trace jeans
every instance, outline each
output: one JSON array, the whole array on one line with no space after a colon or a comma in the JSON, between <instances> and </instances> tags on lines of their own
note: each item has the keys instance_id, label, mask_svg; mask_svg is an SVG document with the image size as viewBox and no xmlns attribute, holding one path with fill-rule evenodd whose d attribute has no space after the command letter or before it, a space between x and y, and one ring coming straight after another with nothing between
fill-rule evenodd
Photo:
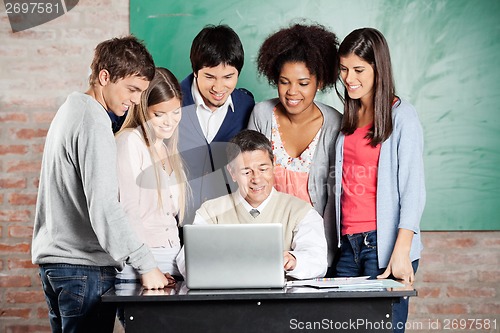
<instances>
[{"instance_id":1,"label":"jeans","mask_svg":"<svg viewBox=\"0 0 500 333\"><path fill-rule=\"evenodd\" d=\"M116 310L116 305L101 302L101 296L114 286L116 272L114 267L106 267L63 264L45 264L40 266L40 275L45 296L49 311L49 319L53 332L113 332Z\"/></svg>"},{"instance_id":2,"label":"jeans","mask_svg":"<svg viewBox=\"0 0 500 333\"><path fill-rule=\"evenodd\" d=\"M367 232L342 236L341 243L340 257L336 266L335 275L337 277L369 276L374 279L385 271L385 268L380 269L378 266L377 243L377 235L375 230ZM406 330L404 327L408 316L409 297L401 297L399 302L393 304L392 322L393 332L402 333ZM412 261L412 265L414 273L417 271L419 260ZM392 274L389 278L393 278Z\"/></svg>"}]
</instances>

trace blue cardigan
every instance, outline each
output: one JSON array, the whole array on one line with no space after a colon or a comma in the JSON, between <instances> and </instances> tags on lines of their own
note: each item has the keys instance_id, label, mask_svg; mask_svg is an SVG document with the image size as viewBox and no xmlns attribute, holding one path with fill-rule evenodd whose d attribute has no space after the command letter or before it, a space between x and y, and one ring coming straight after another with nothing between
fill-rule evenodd
<instances>
[{"instance_id":1,"label":"blue cardigan","mask_svg":"<svg viewBox=\"0 0 500 333\"><path fill-rule=\"evenodd\" d=\"M395 244L399 228L412 230L414 234L410 252L411 261L418 259L423 248L420 235L420 220L424 209L426 197L424 179L423 148L423 137L422 128L416 110L407 102L402 100L394 106L392 111L393 131L389 138L382 143L378 165L376 210L377 218L377 248L379 268L387 268ZM341 211L340 207L341 191L344 135L340 133L337 140L336 147L335 174L335 217L338 241L340 236ZM334 209L329 205L327 209Z\"/></svg>"},{"instance_id":2,"label":"blue cardigan","mask_svg":"<svg viewBox=\"0 0 500 333\"><path fill-rule=\"evenodd\" d=\"M228 194L226 171L227 159L225 150L227 142L247 126L250 114L255 104L253 95L245 89L235 89L231 95L234 111L229 110L219 130L211 143L207 142L200 125L196 112L196 108L191 90L195 75L191 74L180 83L183 95L182 108L182 116L179 126L179 150L184 161L193 198L189 201L184 224L192 223L196 211L204 201Z\"/></svg>"}]
</instances>

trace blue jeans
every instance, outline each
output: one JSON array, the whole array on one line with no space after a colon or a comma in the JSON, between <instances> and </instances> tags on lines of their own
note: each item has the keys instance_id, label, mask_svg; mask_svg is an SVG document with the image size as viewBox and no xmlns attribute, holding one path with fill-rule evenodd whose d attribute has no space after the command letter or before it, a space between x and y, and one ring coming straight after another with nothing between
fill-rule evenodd
<instances>
[{"instance_id":1,"label":"blue jeans","mask_svg":"<svg viewBox=\"0 0 500 333\"><path fill-rule=\"evenodd\" d=\"M106 267L63 264L45 264L40 266L40 275L45 296L49 311L49 319L53 332L113 332L116 310L116 306L109 303L101 303L101 296L114 286L116 272L114 267Z\"/></svg>"},{"instance_id":2,"label":"blue jeans","mask_svg":"<svg viewBox=\"0 0 500 333\"><path fill-rule=\"evenodd\" d=\"M374 279L385 271L385 268L380 269L378 266L377 243L377 235L375 230L367 232L350 235L341 236L341 246L340 257L337 263L336 268L335 276L342 277L369 276ZM392 323L394 332L401 333L405 331L404 327L408 316L409 297L401 297L399 303L393 303ZM415 274L418 269L419 259L411 263ZM389 278L393 278L392 274Z\"/></svg>"}]
</instances>

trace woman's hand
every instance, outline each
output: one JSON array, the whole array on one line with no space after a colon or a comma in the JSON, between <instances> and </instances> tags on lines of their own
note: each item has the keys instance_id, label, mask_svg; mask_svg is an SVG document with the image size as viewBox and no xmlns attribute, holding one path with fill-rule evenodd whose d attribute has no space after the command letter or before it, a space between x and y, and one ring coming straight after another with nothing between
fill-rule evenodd
<instances>
[{"instance_id":1,"label":"woman's hand","mask_svg":"<svg viewBox=\"0 0 500 333\"><path fill-rule=\"evenodd\" d=\"M168 283L165 287L172 287L176 284L176 280L168 273L166 273L164 274L167 279Z\"/></svg>"},{"instance_id":2,"label":"woman's hand","mask_svg":"<svg viewBox=\"0 0 500 333\"><path fill-rule=\"evenodd\" d=\"M397 279L402 280L406 284L412 285L414 283L415 277L411 261L409 256L413 235L413 231L405 229L399 229L398 235L395 246L388 265L384 273L376 277L381 279L388 278L391 274Z\"/></svg>"}]
</instances>

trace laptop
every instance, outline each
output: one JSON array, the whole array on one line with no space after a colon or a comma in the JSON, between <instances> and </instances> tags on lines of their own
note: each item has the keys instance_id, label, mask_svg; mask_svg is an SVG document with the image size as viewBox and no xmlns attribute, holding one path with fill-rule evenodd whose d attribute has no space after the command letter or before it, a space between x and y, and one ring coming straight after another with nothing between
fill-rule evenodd
<instances>
[{"instance_id":1,"label":"laptop","mask_svg":"<svg viewBox=\"0 0 500 333\"><path fill-rule=\"evenodd\" d=\"M285 274L283 266L283 245L282 224L226 224L186 225L183 228L186 272L186 284L189 289L234 289L257 288L283 288L285 284Z\"/></svg>"}]
</instances>

